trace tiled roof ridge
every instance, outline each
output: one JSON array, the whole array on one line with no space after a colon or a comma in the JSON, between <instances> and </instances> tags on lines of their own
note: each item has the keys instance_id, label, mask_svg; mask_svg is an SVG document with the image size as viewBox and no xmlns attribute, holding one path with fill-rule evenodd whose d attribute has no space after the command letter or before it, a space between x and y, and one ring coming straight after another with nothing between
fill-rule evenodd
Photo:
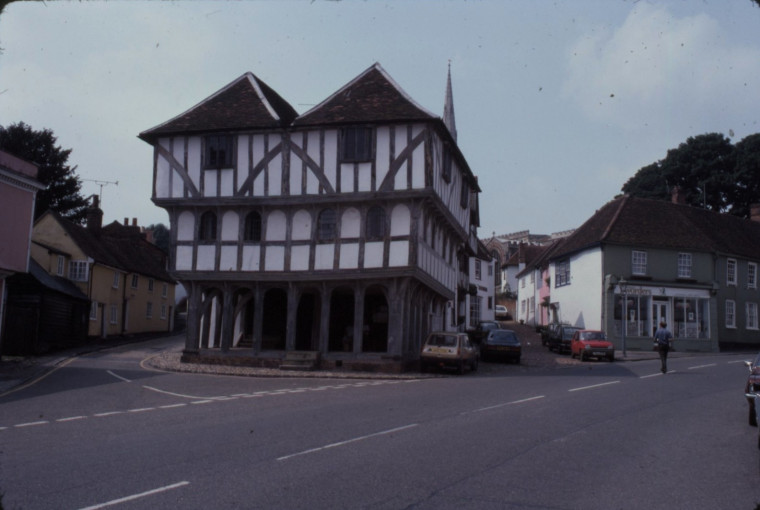
<instances>
[{"instance_id":1,"label":"tiled roof ridge","mask_svg":"<svg viewBox=\"0 0 760 510\"><path fill-rule=\"evenodd\" d=\"M609 235L612 229L618 221L621 212L628 202L629 195L625 194L619 201L618 207L599 240L601 242L605 240Z\"/></svg>"}]
</instances>

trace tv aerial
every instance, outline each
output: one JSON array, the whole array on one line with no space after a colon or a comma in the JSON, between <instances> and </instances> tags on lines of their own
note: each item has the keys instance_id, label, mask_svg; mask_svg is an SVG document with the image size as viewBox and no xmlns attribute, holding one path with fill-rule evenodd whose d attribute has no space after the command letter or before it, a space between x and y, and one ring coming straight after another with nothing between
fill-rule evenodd
<instances>
[{"instance_id":1,"label":"tv aerial","mask_svg":"<svg viewBox=\"0 0 760 510\"><path fill-rule=\"evenodd\" d=\"M99 194L98 195L100 199L100 200L102 204L102 195L103 187L108 185L111 184L118 186L119 182L120 181L110 181L91 179L80 179L84 182L92 182L99 186L100 190Z\"/></svg>"}]
</instances>

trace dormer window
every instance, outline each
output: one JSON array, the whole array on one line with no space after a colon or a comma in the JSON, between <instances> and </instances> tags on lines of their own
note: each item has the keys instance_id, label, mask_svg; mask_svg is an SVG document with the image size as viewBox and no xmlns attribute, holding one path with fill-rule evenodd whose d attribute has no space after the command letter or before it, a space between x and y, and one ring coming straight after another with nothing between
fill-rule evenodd
<instances>
[{"instance_id":1,"label":"dormer window","mask_svg":"<svg viewBox=\"0 0 760 510\"><path fill-rule=\"evenodd\" d=\"M363 127L349 127L341 129L341 161L346 162L370 161L372 158L372 146L373 132L371 128Z\"/></svg>"},{"instance_id":2,"label":"dormer window","mask_svg":"<svg viewBox=\"0 0 760 510\"><path fill-rule=\"evenodd\" d=\"M209 169L229 168L233 166L233 137L228 135L205 136L205 151L204 168Z\"/></svg>"}]
</instances>

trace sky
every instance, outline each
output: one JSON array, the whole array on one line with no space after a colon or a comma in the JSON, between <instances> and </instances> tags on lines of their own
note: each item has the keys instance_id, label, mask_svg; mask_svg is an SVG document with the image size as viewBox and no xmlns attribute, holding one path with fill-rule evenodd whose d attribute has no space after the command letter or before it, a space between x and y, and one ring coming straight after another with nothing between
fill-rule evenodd
<instances>
[{"instance_id":1,"label":"sky","mask_svg":"<svg viewBox=\"0 0 760 510\"><path fill-rule=\"evenodd\" d=\"M542 235L576 228L616 195L638 169L659 160L689 137L717 131L735 142L760 131L760 7L750 0L529 0L213 1L163 1L12 2L0 15L0 126L22 121L37 130L51 129L63 149L72 149L69 161L82 181L82 196L101 193L104 223L136 217L139 225L168 224L168 214L152 204L152 147L136 135L187 110L248 71L257 75L302 114L377 62L419 105L442 116L447 72L450 62L458 143L480 185L480 238L526 230Z\"/></svg>"}]
</instances>

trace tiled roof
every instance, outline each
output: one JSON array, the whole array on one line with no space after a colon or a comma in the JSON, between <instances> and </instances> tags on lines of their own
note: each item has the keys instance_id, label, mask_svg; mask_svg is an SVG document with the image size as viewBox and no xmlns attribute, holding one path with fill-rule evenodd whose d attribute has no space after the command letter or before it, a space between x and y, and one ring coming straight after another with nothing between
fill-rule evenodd
<instances>
[{"instance_id":1,"label":"tiled roof","mask_svg":"<svg viewBox=\"0 0 760 510\"><path fill-rule=\"evenodd\" d=\"M67 279L59 276L51 275L40 266L34 259L30 258L29 270L29 274L42 285L50 289L83 301L89 301L89 299L74 283Z\"/></svg>"},{"instance_id":2,"label":"tiled roof","mask_svg":"<svg viewBox=\"0 0 760 510\"><path fill-rule=\"evenodd\" d=\"M162 124L140 133L140 138L149 141L161 135L248 129L268 129L288 126L297 115L293 107L265 83L249 72L235 80L222 89L185 112Z\"/></svg>"},{"instance_id":3,"label":"tiled roof","mask_svg":"<svg viewBox=\"0 0 760 510\"><path fill-rule=\"evenodd\" d=\"M670 202L624 196L611 201L601 208L568 238L561 248L551 257L554 259L569 255L603 243L649 248L714 252L754 258L760 257L760 222L739 218L731 215L712 212L694 207Z\"/></svg>"},{"instance_id":4,"label":"tiled roof","mask_svg":"<svg viewBox=\"0 0 760 510\"><path fill-rule=\"evenodd\" d=\"M441 119L419 105L397 85L379 64L375 64L321 103L297 118L293 123L294 126L357 123L367 123L430 120Z\"/></svg>"},{"instance_id":5,"label":"tiled roof","mask_svg":"<svg viewBox=\"0 0 760 510\"><path fill-rule=\"evenodd\" d=\"M92 258L96 262L117 269L150 277L163 281L173 283L174 281L165 268L167 256L161 249L144 239L137 228L122 226L115 222L101 229L99 234L71 222L61 217L57 213L49 212L54 215L71 238L87 256Z\"/></svg>"}]
</instances>

